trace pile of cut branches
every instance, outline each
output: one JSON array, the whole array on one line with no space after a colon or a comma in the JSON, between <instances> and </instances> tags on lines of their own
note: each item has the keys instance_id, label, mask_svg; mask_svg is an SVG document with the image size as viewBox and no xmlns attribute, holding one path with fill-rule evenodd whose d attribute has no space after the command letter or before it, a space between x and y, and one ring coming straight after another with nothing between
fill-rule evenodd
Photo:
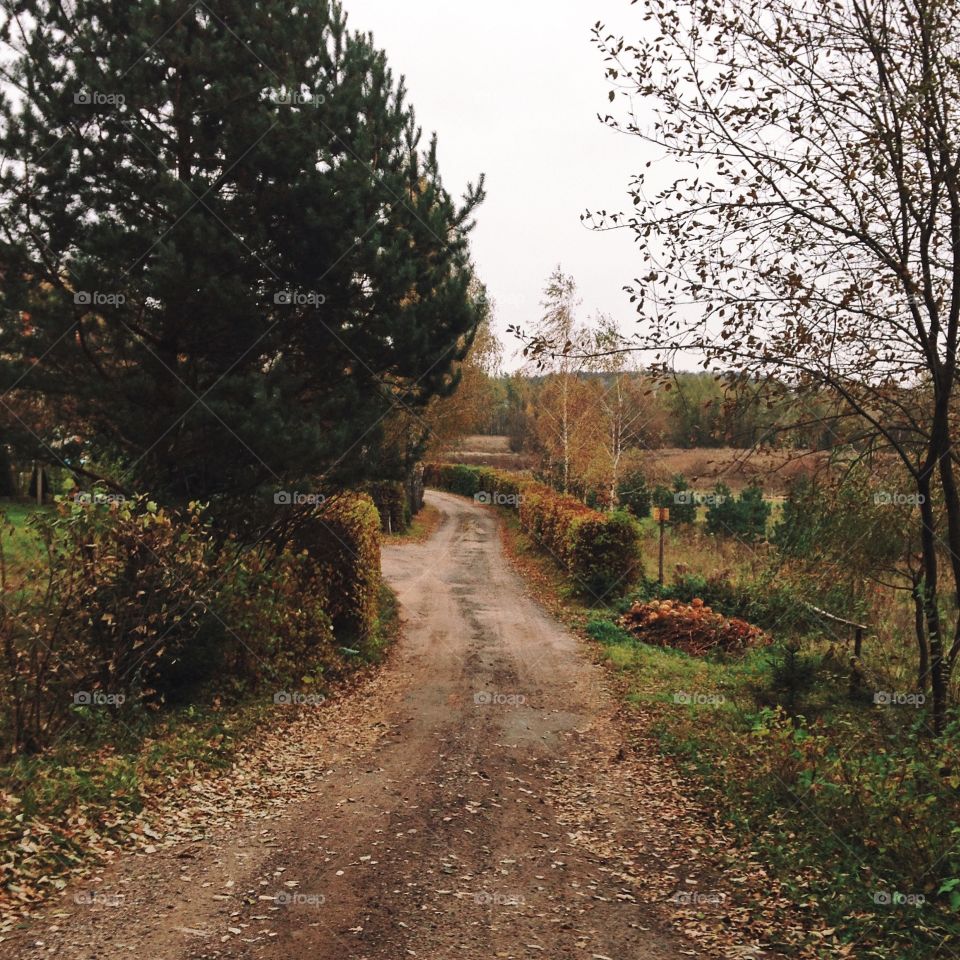
<instances>
[{"instance_id":1,"label":"pile of cut branches","mask_svg":"<svg viewBox=\"0 0 960 960\"><path fill-rule=\"evenodd\" d=\"M700 656L716 651L727 653L740 652L751 646L769 643L769 637L759 628L737 618L727 618L708 607L698 598L688 604L672 600L664 600L635 603L618 621L620 626L644 643L655 646L676 648L692 655Z\"/></svg>"}]
</instances>

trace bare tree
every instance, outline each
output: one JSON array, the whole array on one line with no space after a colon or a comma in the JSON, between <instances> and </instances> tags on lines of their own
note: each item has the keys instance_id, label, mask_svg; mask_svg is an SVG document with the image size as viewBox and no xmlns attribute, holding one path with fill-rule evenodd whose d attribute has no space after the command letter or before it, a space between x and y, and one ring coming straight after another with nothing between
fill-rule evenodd
<instances>
[{"instance_id":1,"label":"bare tree","mask_svg":"<svg viewBox=\"0 0 960 960\"><path fill-rule=\"evenodd\" d=\"M571 469L573 430L571 403L574 381L583 365L575 343L581 338L577 326L576 311L580 304L574 278L564 273L559 265L549 277L541 305L544 312L535 328L536 336L564 346L544 365L556 376L559 387L559 399L557 404L556 427L559 440L563 493L569 492Z\"/></svg>"},{"instance_id":2,"label":"bare tree","mask_svg":"<svg viewBox=\"0 0 960 960\"><path fill-rule=\"evenodd\" d=\"M644 319L639 332L619 348L649 350L664 369L680 349L698 351L707 365L773 378L800 394L832 393L860 423L860 449L892 452L900 461L917 506L916 523L922 549L917 629L938 731L945 723L949 680L960 650L960 509L956 475L956 392L960 286L960 2L949 0L640 0L648 27L646 37L632 44L596 25L595 40L605 55L613 102L621 95L630 104L624 117L603 117L610 126L646 141L669 166L643 172L632 181L630 213L592 212L585 217L597 229L626 229L635 233L645 266L628 289ZM557 352L558 342L533 338L533 353Z\"/></svg>"},{"instance_id":3,"label":"bare tree","mask_svg":"<svg viewBox=\"0 0 960 960\"><path fill-rule=\"evenodd\" d=\"M630 447L635 445L637 434L645 424L645 408L640 396L642 392L631 353L616 350L622 338L618 328L611 315L601 313L596 318L590 334L594 356L591 366L605 377L598 401L602 411L603 450L607 463L606 468L609 502L613 507L618 504L618 488L622 470L624 455Z\"/></svg>"}]
</instances>

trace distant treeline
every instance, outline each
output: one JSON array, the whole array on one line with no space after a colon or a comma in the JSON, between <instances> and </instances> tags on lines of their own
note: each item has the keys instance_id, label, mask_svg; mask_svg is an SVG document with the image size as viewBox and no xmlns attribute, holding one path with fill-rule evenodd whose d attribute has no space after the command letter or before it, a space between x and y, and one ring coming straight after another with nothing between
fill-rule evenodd
<instances>
[{"instance_id":1,"label":"distant treeline","mask_svg":"<svg viewBox=\"0 0 960 960\"><path fill-rule=\"evenodd\" d=\"M619 380L633 414L627 420L629 436L623 438L627 446L695 448L742 447L769 445L827 451L856 439L849 430L844 430L827 398L798 397L784 388L740 380L727 380L713 374L688 372L673 374L668 381L643 372L629 373L578 372L573 389L577 419L591 420L600 414L600 398ZM482 405L471 433L510 436L512 450L535 452L542 447L542 436L556 431L556 413L553 402L558 374L536 375L516 373L490 378L487 388L488 402Z\"/></svg>"}]
</instances>

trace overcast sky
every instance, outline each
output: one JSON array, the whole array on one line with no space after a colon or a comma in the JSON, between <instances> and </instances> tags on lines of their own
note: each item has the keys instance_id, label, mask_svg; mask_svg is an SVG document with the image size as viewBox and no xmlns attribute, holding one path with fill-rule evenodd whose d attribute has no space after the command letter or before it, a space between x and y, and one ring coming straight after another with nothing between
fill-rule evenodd
<instances>
[{"instance_id":1,"label":"overcast sky","mask_svg":"<svg viewBox=\"0 0 960 960\"><path fill-rule=\"evenodd\" d=\"M472 244L477 267L497 304L497 327L502 335L508 324L527 325L539 315L540 295L549 272L559 263L578 280L584 318L599 309L617 316L623 330L632 329L634 313L621 289L640 269L629 232L597 234L579 222L585 208L621 209L628 205L627 188L630 173L639 171L650 153L639 140L609 131L596 118L610 107L602 57L591 42L591 28L597 20L634 38L642 31L638 10L626 0L485 0L477 5L441 0L344 0L352 28L373 31L377 45L385 49L395 72L406 76L410 97L424 131L438 133L441 171L447 188L459 195L464 185L482 172L487 175L488 199L479 211Z\"/></svg>"}]
</instances>

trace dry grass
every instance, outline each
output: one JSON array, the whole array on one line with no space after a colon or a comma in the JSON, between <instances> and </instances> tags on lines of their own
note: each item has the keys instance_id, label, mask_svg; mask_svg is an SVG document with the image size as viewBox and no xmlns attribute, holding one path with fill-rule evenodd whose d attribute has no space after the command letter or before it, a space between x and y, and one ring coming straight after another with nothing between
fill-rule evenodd
<instances>
[{"instance_id":1,"label":"dry grass","mask_svg":"<svg viewBox=\"0 0 960 960\"><path fill-rule=\"evenodd\" d=\"M438 526L442 514L437 508L426 504L412 520L407 530L397 533L385 534L383 538L384 544L398 545L415 543L422 543L429 539Z\"/></svg>"},{"instance_id":2,"label":"dry grass","mask_svg":"<svg viewBox=\"0 0 960 960\"><path fill-rule=\"evenodd\" d=\"M494 435L470 435L460 439L456 446L438 453L436 459L446 462L517 472L529 471L535 467L539 458L531 453L515 453L510 450L509 437Z\"/></svg>"},{"instance_id":3,"label":"dry grass","mask_svg":"<svg viewBox=\"0 0 960 960\"><path fill-rule=\"evenodd\" d=\"M776 549L766 543L746 544L731 538L713 538L697 528L680 527L668 530L665 546L665 579L669 582L683 574L728 578L736 582L768 581L794 584L797 598L816 602L816 584L810 580L810 573L779 563ZM908 591L877 583L868 583L865 587L868 631L863 646L862 666L867 682L889 692L909 692L916 687L917 655L913 619L913 603ZM853 653L853 631L825 622L821 634L807 637L806 644L809 650L831 655L844 663ZM644 531L643 552L647 576L656 577L658 527L648 520L641 523ZM960 697L960 677L959 673L954 679L955 693ZM820 579L829 580L829 573L820 570Z\"/></svg>"},{"instance_id":4,"label":"dry grass","mask_svg":"<svg viewBox=\"0 0 960 960\"><path fill-rule=\"evenodd\" d=\"M461 438L456 448L457 450L485 454L510 454L509 437L500 435L469 435Z\"/></svg>"},{"instance_id":5,"label":"dry grass","mask_svg":"<svg viewBox=\"0 0 960 960\"><path fill-rule=\"evenodd\" d=\"M642 469L652 483L668 483L675 474L683 474L695 489L707 490L720 480L737 493L753 481L760 481L768 494L775 497L783 494L797 475L822 469L829 455L820 451L794 450L745 449L728 448L666 448L632 452L629 465ZM438 453L436 458L448 462L516 471L534 470L539 460L536 454L511 452L507 436L469 435L462 438L451 449Z\"/></svg>"},{"instance_id":6,"label":"dry grass","mask_svg":"<svg viewBox=\"0 0 960 960\"><path fill-rule=\"evenodd\" d=\"M675 474L683 474L695 489L707 489L721 480L736 493L754 481L760 481L767 492L774 495L783 494L793 479L800 475L822 469L829 455L820 451L792 450L761 450L730 448L661 448L635 454L631 462L644 471L652 482L668 482Z\"/></svg>"}]
</instances>

